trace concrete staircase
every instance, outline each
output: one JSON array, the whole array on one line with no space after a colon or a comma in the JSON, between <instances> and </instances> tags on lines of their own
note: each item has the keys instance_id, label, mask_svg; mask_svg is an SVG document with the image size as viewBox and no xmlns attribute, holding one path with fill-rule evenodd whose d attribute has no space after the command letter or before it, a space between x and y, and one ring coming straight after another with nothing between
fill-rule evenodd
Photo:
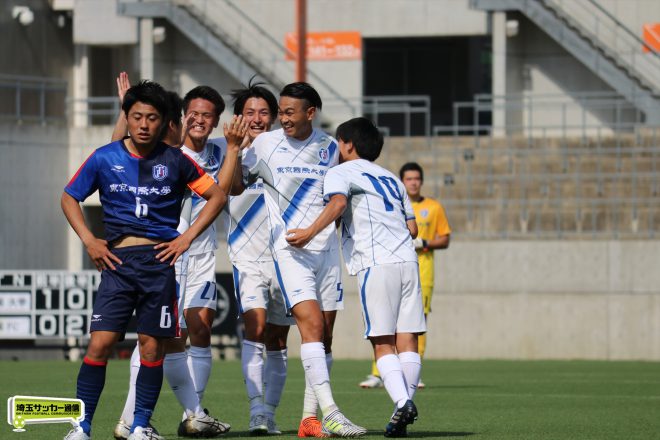
<instances>
[{"instance_id":1,"label":"concrete staircase","mask_svg":"<svg viewBox=\"0 0 660 440\"><path fill-rule=\"evenodd\" d=\"M660 124L660 56L657 52L643 53L642 46L646 44L633 32L595 1L583 0L566 2L554 0L471 0L471 7L488 11L520 11L583 64L630 102L645 113L647 123Z\"/></svg>"}]
</instances>

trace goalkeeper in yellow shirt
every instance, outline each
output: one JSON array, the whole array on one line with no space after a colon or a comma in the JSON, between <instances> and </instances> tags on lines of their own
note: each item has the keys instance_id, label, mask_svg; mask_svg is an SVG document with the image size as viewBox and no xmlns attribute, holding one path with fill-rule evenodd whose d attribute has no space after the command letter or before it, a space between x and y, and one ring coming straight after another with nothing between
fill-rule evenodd
<instances>
[{"instance_id":1,"label":"goalkeeper in yellow shirt","mask_svg":"<svg viewBox=\"0 0 660 440\"><path fill-rule=\"evenodd\" d=\"M442 206L438 201L421 196L421 189L423 182L423 170L420 165L414 162L409 162L402 166L399 173L413 206L419 232L417 237L414 241L415 248L418 256L421 286L425 318L431 310L431 301L434 284L434 250L439 249L445 249L449 248L451 230ZM382 387L383 383L374 361L372 367L372 372L359 386L363 388L373 388ZM426 344L426 335L420 335L418 341L418 348L420 359L424 355ZM424 383L420 380L417 388L424 388Z\"/></svg>"}]
</instances>

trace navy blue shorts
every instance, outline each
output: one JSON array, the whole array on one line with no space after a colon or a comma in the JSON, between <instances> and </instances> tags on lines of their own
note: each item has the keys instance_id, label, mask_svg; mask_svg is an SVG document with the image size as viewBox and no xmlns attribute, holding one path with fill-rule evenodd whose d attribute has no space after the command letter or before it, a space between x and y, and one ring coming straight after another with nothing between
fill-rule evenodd
<instances>
[{"instance_id":1,"label":"navy blue shorts","mask_svg":"<svg viewBox=\"0 0 660 440\"><path fill-rule=\"evenodd\" d=\"M155 258L159 251L154 249L152 245L115 248L111 250L124 264L119 265L115 263L116 270L104 270L101 275L101 280L93 309L90 331L109 331L125 333L134 310L137 318L137 333L158 337L174 337L179 335L175 269L168 262L162 263Z\"/></svg>"}]
</instances>

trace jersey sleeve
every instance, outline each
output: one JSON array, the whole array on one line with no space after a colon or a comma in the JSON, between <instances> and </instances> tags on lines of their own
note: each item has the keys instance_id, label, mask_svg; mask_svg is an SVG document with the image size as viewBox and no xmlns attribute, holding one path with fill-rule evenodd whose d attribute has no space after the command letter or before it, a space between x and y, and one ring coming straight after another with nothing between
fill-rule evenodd
<instances>
[{"instance_id":1,"label":"jersey sleeve","mask_svg":"<svg viewBox=\"0 0 660 440\"><path fill-rule=\"evenodd\" d=\"M210 188L215 183L213 179L208 175L205 172L195 161L182 152L180 159L182 176L190 189L200 196Z\"/></svg>"},{"instance_id":2,"label":"jersey sleeve","mask_svg":"<svg viewBox=\"0 0 660 440\"><path fill-rule=\"evenodd\" d=\"M327 203L333 195L341 194L349 198L350 186L348 176L341 167L333 167L327 172L323 182L323 197L325 202Z\"/></svg>"},{"instance_id":3,"label":"jersey sleeve","mask_svg":"<svg viewBox=\"0 0 660 440\"><path fill-rule=\"evenodd\" d=\"M256 181L259 176L257 166L259 157L258 153L261 144L260 139L261 135L258 135L251 146L243 150L242 157L242 174L244 187L247 187Z\"/></svg>"},{"instance_id":4,"label":"jersey sleeve","mask_svg":"<svg viewBox=\"0 0 660 440\"><path fill-rule=\"evenodd\" d=\"M406 221L411 220L415 220L416 218L412 204L406 190L405 191L405 187L401 188L403 186L401 183L400 191L402 192L403 196L403 208L405 216Z\"/></svg>"},{"instance_id":5,"label":"jersey sleeve","mask_svg":"<svg viewBox=\"0 0 660 440\"><path fill-rule=\"evenodd\" d=\"M81 166L65 187L64 191L79 202L83 201L98 189L98 164L96 158L96 151L94 151Z\"/></svg>"},{"instance_id":6,"label":"jersey sleeve","mask_svg":"<svg viewBox=\"0 0 660 440\"><path fill-rule=\"evenodd\" d=\"M442 236L447 235L451 233L451 229L446 216L443 206L438 202L437 220L436 225L436 235Z\"/></svg>"}]
</instances>

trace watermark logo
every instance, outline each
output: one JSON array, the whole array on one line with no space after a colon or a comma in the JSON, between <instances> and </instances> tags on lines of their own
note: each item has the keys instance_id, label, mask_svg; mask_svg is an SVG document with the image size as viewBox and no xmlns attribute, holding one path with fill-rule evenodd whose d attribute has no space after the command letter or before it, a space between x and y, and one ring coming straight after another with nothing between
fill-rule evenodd
<instances>
[{"instance_id":1,"label":"watermark logo","mask_svg":"<svg viewBox=\"0 0 660 440\"><path fill-rule=\"evenodd\" d=\"M68 422L74 424L81 422L84 418L84 403L79 399L27 396L13 396L8 399L8 404L7 419L8 423L14 427L13 431L18 432L23 432L26 425L40 423L63 423Z\"/></svg>"}]
</instances>

